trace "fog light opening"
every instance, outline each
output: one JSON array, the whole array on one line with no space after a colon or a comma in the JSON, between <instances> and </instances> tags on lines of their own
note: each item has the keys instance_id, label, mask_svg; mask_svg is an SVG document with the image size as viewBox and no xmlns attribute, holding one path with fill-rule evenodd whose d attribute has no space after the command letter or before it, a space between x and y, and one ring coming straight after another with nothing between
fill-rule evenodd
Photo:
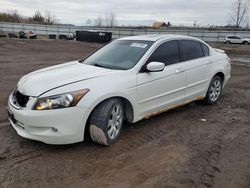
<instances>
[{"instance_id":1,"label":"fog light opening","mask_svg":"<svg viewBox=\"0 0 250 188\"><path fill-rule=\"evenodd\" d=\"M54 127L51 128L53 132L58 132L58 129Z\"/></svg>"}]
</instances>

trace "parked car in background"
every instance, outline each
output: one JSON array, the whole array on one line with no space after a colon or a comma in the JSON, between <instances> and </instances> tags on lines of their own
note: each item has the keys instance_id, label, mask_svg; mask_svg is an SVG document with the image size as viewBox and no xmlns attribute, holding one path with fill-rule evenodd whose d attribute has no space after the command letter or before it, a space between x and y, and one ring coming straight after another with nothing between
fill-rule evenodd
<instances>
[{"instance_id":1,"label":"parked car in background","mask_svg":"<svg viewBox=\"0 0 250 188\"><path fill-rule=\"evenodd\" d=\"M224 51L212 48L200 39L178 35L148 35L122 38L114 41L103 47L87 57L79 61L75 61L35 71L21 78L8 100L8 111L10 123L20 136L44 142L50 144L68 144L83 141L85 133L88 132L94 142L105 145L110 145L118 139L124 122L134 123L193 101L202 101L207 104L214 104L219 100L223 88L229 79L231 71L230 60Z\"/></svg>"},{"instance_id":2,"label":"parked car in background","mask_svg":"<svg viewBox=\"0 0 250 188\"><path fill-rule=\"evenodd\" d=\"M224 43L231 44L244 44L246 45L250 44L250 38L242 38L241 36L237 36L229 35L231 36L227 36L224 41Z\"/></svg>"},{"instance_id":3,"label":"parked car in background","mask_svg":"<svg viewBox=\"0 0 250 188\"><path fill-rule=\"evenodd\" d=\"M37 34L32 31L29 31L29 35L28 33L30 39L37 39Z\"/></svg>"},{"instance_id":4,"label":"parked car in background","mask_svg":"<svg viewBox=\"0 0 250 188\"><path fill-rule=\"evenodd\" d=\"M18 38L18 36L14 33L8 33L8 37L11 38Z\"/></svg>"},{"instance_id":5,"label":"parked car in background","mask_svg":"<svg viewBox=\"0 0 250 188\"><path fill-rule=\"evenodd\" d=\"M18 34L20 39L26 39L27 37L24 31L19 31L19 33Z\"/></svg>"},{"instance_id":6,"label":"parked car in background","mask_svg":"<svg viewBox=\"0 0 250 188\"><path fill-rule=\"evenodd\" d=\"M75 35L72 33L68 33L67 38L67 40L74 40L75 39Z\"/></svg>"}]
</instances>

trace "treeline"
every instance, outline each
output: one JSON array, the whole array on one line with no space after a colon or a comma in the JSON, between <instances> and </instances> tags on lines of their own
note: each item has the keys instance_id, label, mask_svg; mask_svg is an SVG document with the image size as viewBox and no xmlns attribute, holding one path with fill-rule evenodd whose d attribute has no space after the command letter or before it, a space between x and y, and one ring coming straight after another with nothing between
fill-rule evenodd
<instances>
[{"instance_id":1,"label":"treeline","mask_svg":"<svg viewBox=\"0 0 250 188\"><path fill-rule=\"evenodd\" d=\"M21 15L15 10L11 11L5 12L0 12L0 22L7 22L24 23L42 24L50 25L58 23L57 22L55 16L52 16L50 12L46 11L43 15L40 11L36 11L33 16L29 17L26 17Z\"/></svg>"}]
</instances>

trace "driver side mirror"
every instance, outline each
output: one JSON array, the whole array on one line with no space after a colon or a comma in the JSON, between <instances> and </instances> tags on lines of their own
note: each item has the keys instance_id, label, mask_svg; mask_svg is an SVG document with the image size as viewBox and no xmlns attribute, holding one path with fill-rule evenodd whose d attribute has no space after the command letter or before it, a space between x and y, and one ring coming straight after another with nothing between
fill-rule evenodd
<instances>
[{"instance_id":1,"label":"driver side mirror","mask_svg":"<svg viewBox=\"0 0 250 188\"><path fill-rule=\"evenodd\" d=\"M165 66L165 64L160 62L151 62L147 65L146 70L149 72L160 72L164 70Z\"/></svg>"}]
</instances>

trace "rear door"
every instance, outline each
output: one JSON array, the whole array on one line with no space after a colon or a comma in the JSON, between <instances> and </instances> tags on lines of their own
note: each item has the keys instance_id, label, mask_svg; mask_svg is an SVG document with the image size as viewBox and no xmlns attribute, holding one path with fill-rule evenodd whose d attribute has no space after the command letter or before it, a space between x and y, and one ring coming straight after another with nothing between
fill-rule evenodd
<instances>
[{"instance_id":1,"label":"rear door","mask_svg":"<svg viewBox=\"0 0 250 188\"><path fill-rule=\"evenodd\" d=\"M209 54L209 48L204 44L194 40L181 40L180 43L182 58L183 62L185 63L186 79L186 89L185 100L186 102L194 100L203 96L207 89L208 82L210 81L209 78L209 68L211 65L211 60Z\"/></svg>"},{"instance_id":2,"label":"rear door","mask_svg":"<svg viewBox=\"0 0 250 188\"><path fill-rule=\"evenodd\" d=\"M143 71L144 68L137 74L137 98L141 116L149 115L150 113L159 111L175 105L184 102L185 88L185 74L183 66L181 62L180 55L179 46L177 41L167 41L160 45L152 54L145 64L144 67L150 62L160 62L165 63L166 66L164 70L160 72L147 72Z\"/></svg>"},{"instance_id":3,"label":"rear door","mask_svg":"<svg viewBox=\"0 0 250 188\"><path fill-rule=\"evenodd\" d=\"M236 36L231 36L229 37L231 42L231 43L238 44L238 43L242 43L241 38L242 37Z\"/></svg>"},{"instance_id":4,"label":"rear door","mask_svg":"<svg viewBox=\"0 0 250 188\"><path fill-rule=\"evenodd\" d=\"M242 44L242 40L240 36L236 36L235 39L236 43L240 44L241 42Z\"/></svg>"}]
</instances>

